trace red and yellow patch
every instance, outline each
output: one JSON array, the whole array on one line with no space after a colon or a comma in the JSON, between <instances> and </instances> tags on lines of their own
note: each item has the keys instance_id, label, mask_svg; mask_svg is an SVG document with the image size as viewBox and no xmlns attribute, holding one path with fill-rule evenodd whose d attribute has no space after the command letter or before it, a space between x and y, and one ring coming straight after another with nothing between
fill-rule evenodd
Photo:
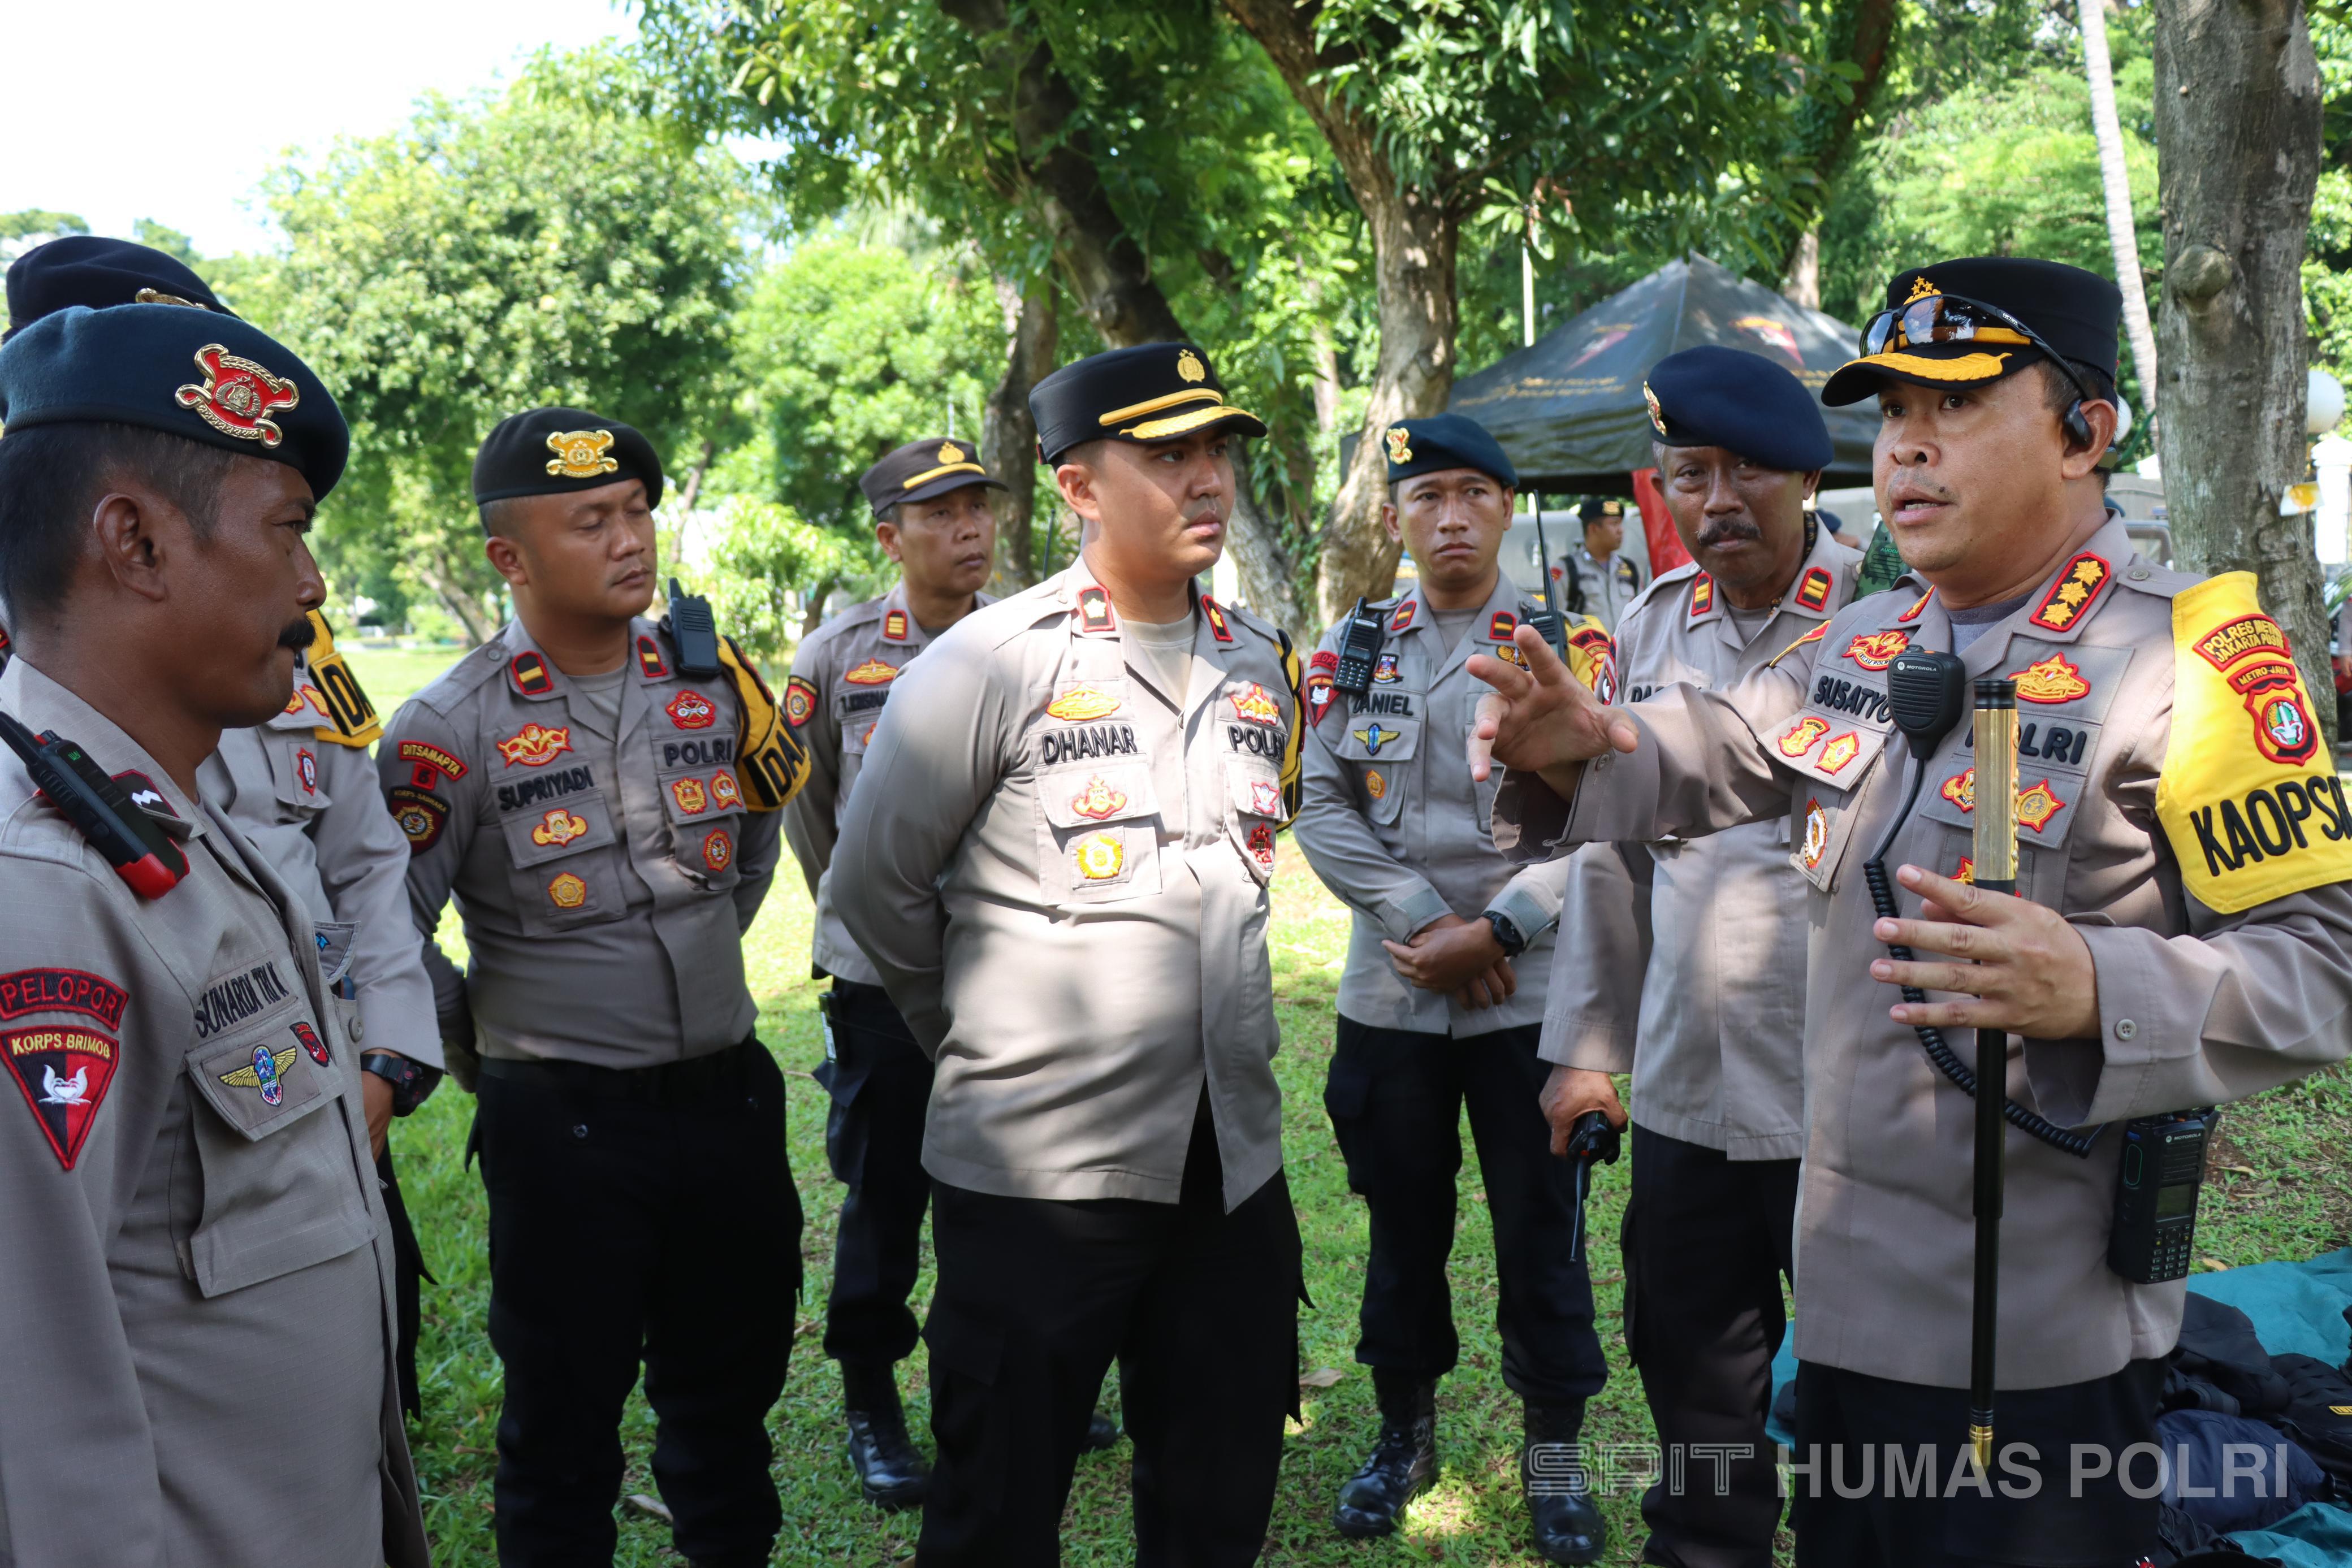
<instances>
[{"instance_id":1,"label":"red and yellow patch","mask_svg":"<svg viewBox=\"0 0 2352 1568\"><path fill-rule=\"evenodd\" d=\"M1806 870L1817 869L1826 852L1828 831L1826 813L1817 799L1808 799L1804 815L1801 852Z\"/></svg>"},{"instance_id":2,"label":"red and yellow patch","mask_svg":"<svg viewBox=\"0 0 2352 1568\"><path fill-rule=\"evenodd\" d=\"M2020 826L2039 833L2066 804L2052 789L2046 779L2018 793L2015 798L2015 813Z\"/></svg>"},{"instance_id":3,"label":"red and yellow patch","mask_svg":"<svg viewBox=\"0 0 2352 1568\"><path fill-rule=\"evenodd\" d=\"M412 854L423 852L437 841L449 814L449 806L436 797L413 786L395 786L387 792L387 802L395 821L410 843Z\"/></svg>"},{"instance_id":4,"label":"red and yellow patch","mask_svg":"<svg viewBox=\"0 0 2352 1568\"><path fill-rule=\"evenodd\" d=\"M886 612L881 634L887 642L902 643L908 639L909 619L905 611L894 609Z\"/></svg>"},{"instance_id":5,"label":"red and yellow patch","mask_svg":"<svg viewBox=\"0 0 2352 1568\"><path fill-rule=\"evenodd\" d=\"M1202 612L1214 639L1221 644L1232 644L1234 641L1225 614L1213 599L1205 594L1201 597Z\"/></svg>"},{"instance_id":6,"label":"red and yellow patch","mask_svg":"<svg viewBox=\"0 0 2352 1568\"><path fill-rule=\"evenodd\" d=\"M1104 717L1118 711L1121 706L1120 700L1097 687L1090 685L1078 685L1067 689L1059 694L1045 710L1048 716L1066 721L1082 722Z\"/></svg>"},{"instance_id":7,"label":"red and yellow patch","mask_svg":"<svg viewBox=\"0 0 2352 1568\"><path fill-rule=\"evenodd\" d=\"M2269 616L2258 613L2238 617L2196 639L2192 644L2199 654L2216 670L2226 674L2231 665L2254 653L2269 653L2291 662L2291 653L2282 628Z\"/></svg>"},{"instance_id":8,"label":"red and yellow patch","mask_svg":"<svg viewBox=\"0 0 2352 1568\"><path fill-rule=\"evenodd\" d=\"M1974 769L1972 766L1961 773L1947 779L1939 789L1940 796L1964 812L1972 812L1974 801Z\"/></svg>"},{"instance_id":9,"label":"red and yellow patch","mask_svg":"<svg viewBox=\"0 0 2352 1568\"><path fill-rule=\"evenodd\" d=\"M734 851L731 836L725 829L714 829L702 840L701 853L706 868L714 873L723 872L731 862Z\"/></svg>"},{"instance_id":10,"label":"red and yellow patch","mask_svg":"<svg viewBox=\"0 0 2352 1568\"><path fill-rule=\"evenodd\" d=\"M1517 625L1517 619L1515 613L1510 612L1496 612L1491 618L1488 633L1488 641L1499 643L1512 641Z\"/></svg>"},{"instance_id":11,"label":"red and yellow patch","mask_svg":"<svg viewBox=\"0 0 2352 1568\"><path fill-rule=\"evenodd\" d=\"M1793 641L1774 656L1766 667L1776 667L1780 662L1802 646L1823 640L1829 625L1824 622L1815 626Z\"/></svg>"},{"instance_id":12,"label":"red and yellow patch","mask_svg":"<svg viewBox=\"0 0 2352 1568\"><path fill-rule=\"evenodd\" d=\"M2011 675L2019 700L2039 704L2059 704L2077 699L2089 694L2091 685L2082 675L2079 667L2056 653Z\"/></svg>"},{"instance_id":13,"label":"red and yellow patch","mask_svg":"<svg viewBox=\"0 0 2352 1568\"><path fill-rule=\"evenodd\" d=\"M1793 598L1799 608L1817 613L1825 607L1834 585L1833 576L1824 569L1811 568L1805 572Z\"/></svg>"},{"instance_id":14,"label":"red and yellow patch","mask_svg":"<svg viewBox=\"0 0 2352 1568\"><path fill-rule=\"evenodd\" d=\"M1800 718L1778 738L1776 745L1783 756L1792 758L1802 758L1829 731L1829 721L1808 715Z\"/></svg>"},{"instance_id":15,"label":"red and yellow patch","mask_svg":"<svg viewBox=\"0 0 2352 1568\"><path fill-rule=\"evenodd\" d=\"M1115 617L1106 591L1097 586L1089 586L1079 591L1076 601L1081 631L1087 633L1108 633L1116 630Z\"/></svg>"},{"instance_id":16,"label":"red and yellow patch","mask_svg":"<svg viewBox=\"0 0 2352 1568\"><path fill-rule=\"evenodd\" d=\"M1417 601L1408 596L1396 608L1392 614L1390 628L1391 633L1404 632L1415 622Z\"/></svg>"},{"instance_id":17,"label":"red and yellow patch","mask_svg":"<svg viewBox=\"0 0 2352 1568\"><path fill-rule=\"evenodd\" d=\"M1857 664L1860 667L1875 672L1885 671L1909 644L1908 633L1899 631L1883 631L1877 632L1855 635L1842 656Z\"/></svg>"},{"instance_id":18,"label":"red and yellow patch","mask_svg":"<svg viewBox=\"0 0 2352 1568\"><path fill-rule=\"evenodd\" d=\"M202 384L179 386L174 396L180 405L192 410L215 430L236 438L257 440L266 448L276 448L283 440L283 432L270 415L298 406L300 390L292 380L276 375L254 361L228 353L225 345L214 343L198 350L194 357L205 378Z\"/></svg>"},{"instance_id":19,"label":"red and yellow patch","mask_svg":"<svg viewBox=\"0 0 2352 1568\"><path fill-rule=\"evenodd\" d=\"M686 777L673 780L669 788L674 800L681 813L688 816L698 815L708 810L709 802L709 791L701 779L692 777Z\"/></svg>"},{"instance_id":20,"label":"red and yellow patch","mask_svg":"<svg viewBox=\"0 0 2352 1568\"><path fill-rule=\"evenodd\" d=\"M582 907L587 900L587 888L583 880L575 873L565 872L551 879L546 889L549 898L557 907L568 910Z\"/></svg>"},{"instance_id":21,"label":"red and yellow patch","mask_svg":"<svg viewBox=\"0 0 2352 1568\"><path fill-rule=\"evenodd\" d=\"M564 808L557 807L545 812L541 821L531 829L532 842L542 847L560 847L587 834L592 827L586 820Z\"/></svg>"},{"instance_id":22,"label":"red and yellow patch","mask_svg":"<svg viewBox=\"0 0 2352 1568\"><path fill-rule=\"evenodd\" d=\"M510 675L519 692L527 695L543 695L552 691L554 684L544 662L537 653L526 652L516 655L510 664Z\"/></svg>"},{"instance_id":23,"label":"red and yellow patch","mask_svg":"<svg viewBox=\"0 0 2352 1568\"><path fill-rule=\"evenodd\" d=\"M1952 880L1973 886L1975 879L1973 859L1965 856L1960 859L1957 867L1952 875Z\"/></svg>"},{"instance_id":24,"label":"red and yellow patch","mask_svg":"<svg viewBox=\"0 0 2352 1568\"><path fill-rule=\"evenodd\" d=\"M797 674L788 678L784 700L785 714L788 725L795 728L803 727L814 714L817 704L817 693L813 685Z\"/></svg>"},{"instance_id":25,"label":"red and yellow patch","mask_svg":"<svg viewBox=\"0 0 2352 1568\"><path fill-rule=\"evenodd\" d=\"M716 709L709 700L698 691L688 689L678 692L664 709L679 729L698 730L709 727L715 722Z\"/></svg>"},{"instance_id":26,"label":"red and yellow patch","mask_svg":"<svg viewBox=\"0 0 2352 1568\"><path fill-rule=\"evenodd\" d=\"M2074 557L2029 619L2030 623L2054 631L2064 631L2075 625L2114 578L2113 567L2103 558L2087 550Z\"/></svg>"},{"instance_id":27,"label":"red and yellow patch","mask_svg":"<svg viewBox=\"0 0 2352 1568\"><path fill-rule=\"evenodd\" d=\"M1847 732L1831 738L1823 746L1817 764L1823 772L1835 774L1852 762L1861 750L1861 743L1854 732Z\"/></svg>"},{"instance_id":28,"label":"red and yellow patch","mask_svg":"<svg viewBox=\"0 0 2352 1568\"><path fill-rule=\"evenodd\" d=\"M1262 685L1251 683L1246 687L1228 694L1229 699L1237 716L1244 720L1256 724L1271 726L1278 724L1281 716L1280 706Z\"/></svg>"},{"instance_id":29,"label":"red and yellow patch","mask_svg":"<svg viewBox=\"0 0 2352 1568\"><path fill-rule=\"evenodd\" d=\"M741 806L741 795L738 782L732 773L724 768L714 773L710 780L710 792L713 802L720 810L731 810Z\"/></svg>"},{"instance_id":30,"label":"red and yellow patch","mask_svg":"<svg viewBox=\"0 0 2352 1568\"><path fill-rule=\"evenodd\" d=\"M1906 623L1913 622L1920 615L1935 594L1935 590L1931 588L1907 609L1895 618L1899 622Z\"/></svg>"},{"instance_id":31,"label":"red and yellow patch","mask_svg":"<svg viewBox=\"0 0 2352 1568\"><path fill-rule=\"evenodd\" d=\"M1247 841L1251 854L1262 866L1272 867L1276 858L1276 842L1273 829L1262 821L1252 828Z\"/></svg>"},{"instance_id":32,"label":"red and yellow patch","mask_svg":"<svg viewBox=\"0 0 2352 1568\"><path fill-rule=\"evenodd\" d=\"M877 658L869 658L844 674L843 680L848 684L862 685L886 685L893 682L899 672L898 668Z\"/></svg>"},{"instance_id":33,"label":"red and yellow patch","mask_svg":"<svg viewBox=\"0 0 2352 1568\"><path fill-rule=\"evenodd\" d=\"M86 1029L49 1027L0 1036L0 1062L5 1062L62 1168L70 1172L90 1132L120 1059L116 1040Z\"/></svg>"},{"instance_id":34,"label":"red and yellow patch","mask_svg":"<svg viewBox=\"0 0 2352 1568\"><path fill-rule=\"evenodd\" d=\"M636 639L636 652L642 672L646 678L655 680L667 679L669 673L657 643L651 635L640 634Z\"/></svg>"},{"instance_id":35,"label":"red and yellow patch","mask_svg":"<svg viewBox=\"0 0 2352 1568\"><path fill-rule=\"evenodd\" d=\"M1106 819L1125 809L1129 798L1123 792L1112 789L1102 777L1091 777L1085 788L1070 800L1070 808L1077 815L1098 821Z\"/></svg>"},{"instance_id":36,"label":"red and yellow patch","mask_svg":"<svg viewBox=\"0 0 2352 1568\"><path fill-rule=\"evenodd\" d=\"M1710 574L1701 572L1693 578L1689 605L1689 616L1695 620L1712 612L1715 594L1714 585Z\"/></svg>"},{"instance_id":37,"label":"red and yellow patch","mask_svg":"<svg viewBox=\"0 0 2352 1568\"><path fill-rule=\"evenodd\" d=\"M2307 706L2294 664L2282 660L2261 658L2247 663L2226 675L2229 687L2239 695L2248 713L2254 718L2254 740L2261 754L2272 762L2298 768L2310 761L2318 750L2319 731Z\"/></svg>"},{"instance_id":38,"label":"red and yellow patch","mask_svg":"<svg viewBox=\"0 0 2352 1568\"><path fill-rule=\"evenodd\" d=\"M422 741L404 740L397 745L397 755L400 759L418 764L420 772L428 769L455 780L467 776L467 765L446 750ZM421 788L431 788L434 780L419 777L416 781Z\"/></svg>"},{"instance_id":39,"label":"red and yellow patch","mask_svg":"<svg viewBox=\"0 0 2352 1568\"><path fill-rule=\"evenodd\" d=\"M506 766L543 767L557 756L572 750L569 727L545 727L534 722L526 724L513 736L495 743Z\"/></svg>"}]
</instances>

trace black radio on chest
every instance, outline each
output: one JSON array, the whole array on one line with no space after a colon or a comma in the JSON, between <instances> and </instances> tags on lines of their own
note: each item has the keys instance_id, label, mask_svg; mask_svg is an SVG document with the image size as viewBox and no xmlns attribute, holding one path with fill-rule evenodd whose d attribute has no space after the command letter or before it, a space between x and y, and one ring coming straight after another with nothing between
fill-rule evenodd
<instances>
[{"instance_id":1,"label":"black radio on chest","mask_svg":"<svg viewBox=\"0 0 2352 1568\"><path fill-rule=\"evenodd\" d=\"M2114 1227L2108 1251L2108 1267L2125 1280L2149 1284L2183 1278L2189 1272L2193 1234L2208 1145L2219 1122L2218 1113L2210 1107L2135 1119L2124 1126Z\"/></svg>"},{"instance_id":2,"label":"black radio on chest","mask_svg":"<svg viewBox=\"0 0 2352 1568\"><path fill-rule=\"evenodd\" d=\"M1360 598L1345 626L1339 653L1339 662L1332 684L1335 689L1357 697L1365 695L1369 690L1384 636L1385 615L1370 608L1367 600Z\"/></svg>"}]
</instances>

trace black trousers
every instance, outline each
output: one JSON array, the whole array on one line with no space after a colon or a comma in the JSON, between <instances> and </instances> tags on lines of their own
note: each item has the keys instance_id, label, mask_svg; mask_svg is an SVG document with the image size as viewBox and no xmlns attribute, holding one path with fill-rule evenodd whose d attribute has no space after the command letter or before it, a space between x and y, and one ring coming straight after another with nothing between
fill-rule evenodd
<instances>
[{"instance_id":1,"label":"black trousers","mask_svg":"<svg viewBox=\"0 0 2352 1568\"><path fill-rule=\"evenodd\" d=\"M793 1329L802 1213L785 1155L782 1075L756 1039L716 1055L637 1073L561 1064L483 1063L476 1131L489 1201L490 1337L504 1368L504 1403L497 1431L496 1538L503 1568L609 1563L617 1535L614 1511L624 1464L617 1425L641 1362L658 1430L651 1461L680 1552L706 1568L764 1563L781 1521L764 1417L782 1390Z\"/></svg>"},{"instance_id":2,"label":"black trousers","mask_svg":"<svg viewBox=\"0 0 2352 1568\"><path fill-rule=\"evenodd\" d=\"M1683 1456L1643 1498L1643 1514L1651 1532L1641 1561L1668 1568L1769 1568L1781 1503L1766 1422L1771 1394L1771 1364L1786 1333L1781 1277L1793 1278L1793 1225L1801 1161L1734 1162L1718 1151L1650 1131L1633 1124L1631 1196L1621 1235L1626 1274L1624 1317L1630 1356L1638 1368L1662 1448ZM1694 1455L1693 1445L1724 1445Z\"/></svg>"},{"instance_id":3,"label":"black trousers","mask_svg":"<svg viewBox=\"0 0 2352 1568\"><path fill-rule=\"evenodd\" d=\"M393 1141L388 1133L384 1149L375 1163L394 1247L394 1294L397 1339L394 1349L394 1364L403 1409L410 1416L422 1418L421 1392L415 1366L415 1352L421 1323L421 1283L433 1278L424 1265L420 1248L399 1184L394 1159Z\"/></svg>"},{"instance_id":4,"label":"black trousers","mask_svg":"<svg viewBox=\"0 0 2352 1568\"><path fill-rule=\"evenodd\" d=\"M1535 1055L1539 1025L1466 1038L1371 1028L1341 1016L1324 1096L1353 1188L1369 1202L1370 1244L1356 1359L1375 1369L1434 1380L1454 1369L1459 1354L1447 1269L1456 1216L1456 1179L1463 1159L1457 1124L1466 1103L1494 1231L1499 1284L1498 1319L1504 1382L1526 1400L1548 1406L1570 1406L1599 1392L1607 1380L1587 1268L1568 1257L1577 1214L1570 1165L1551 1155L1538 1097L1549 1068Z\"/></svg>"},{"instance_id":5,"label":"black trousers","mask_svg":"<svg viewBox=\"0 0 2352 1568\"><path fill-rule=\"evenodd\" d=\"M1301 1284L1299 1233L1284 1177L1278 1173L1229 1214L1223 1209L1221 1168L1204 1103L1194 1126L1179 1203L1045 1200L996 1196L939 1184L932 1215L939 1283L923 1334L929 1347L935 1462L917 1553L925 1568L1044 1568L1060 1562L1058 1529L1085 1432L1103 1377L1115 1356L1121 1366L1124 1425L1133 1445L1134 1524L1139 1568L1243 1568L1258 1558L1270 1516L1286 1416L1297 1408L1297 1306Z\"/></svg>"},{"instance_id":6,"label":"black trousers","mask_svg":"<svg viewBox=\"0 0 2352 1568\"><path fill-rule=\"evenodd\" d=\"M1965 1483L1966 1389L1922 1386L1807 1363L1799 1368L1797 1463L1816 1466L1790 1477L1798 1568L1972 1568L1982 1563L2037 1568L2124 1568L2157 1548L2159 1499L2128 1496L2113 1462L2143 1491L2157 1484L2156 1420L2163 1363L2140 1360L2106 1377L2039 1390L2000 1390L1996 1398L1996 1454L1989 1489ZM2151 1445L2135 1458L2124 1455L2135 1444ZM2078 1463L2076 1445L2091 1450Z\"/></svg>"},{"instance_id":7,"label":"black trousers","mask_svg":"<svg viewBox=\"0 0 2352 1568\"><path fill-rule=\"evenodd\" d=\"M932 1184L921 1163L922 1143L934 1069L881 988L835 979L827 1003L833 1051L814 1074L831 1094L825 1144L832 1174L847 1187L840 1209L824 1343L824 1354L836 1360L894 1363L911 1354L918 1337L918 1321L907 1303L919 1274L920 1234Z\"/></svg>"}]
</instances>

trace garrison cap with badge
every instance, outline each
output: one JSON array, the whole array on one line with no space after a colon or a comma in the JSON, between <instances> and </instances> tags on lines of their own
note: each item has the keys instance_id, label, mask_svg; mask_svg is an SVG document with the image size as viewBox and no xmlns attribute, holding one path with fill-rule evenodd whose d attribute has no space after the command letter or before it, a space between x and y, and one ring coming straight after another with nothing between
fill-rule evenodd
<instances>
[{"instance_id":1,"label":"garrison cap with badge","mask_svg":"<svg viewBox=\"0 0 2352 1568\"><path fill-rule=\"evenodd\" d=\"M1387 481L1393 484L1423 474L1465 468L1484 473L1507 487L1517 489L1517 476L1514 465L1492 435L1475 421L1461 414L1444 413L1397 422L1384 432Z\"/></svg>"},{"instance_id":2,"label":"garrison cap with badge","mask_svg":"<svg viewBox=\"0 0 2352 1568\"><path fill-rule=\"evenodd\" d=\"M860 476L859 486L876 517L880 519L892 506L926 501L966 486L976 486L1003 489L1009 487L987 473L972 446L950 438L924 437L904 444L882 456Z\"/></svg>"},{"instance_id":3,"label":"garrison cap with badge","mask_svg":"<svg viewBox=\"0 0 2352 1568\"><path fill-rule=\"evenodd\" d=\"M664 490L663 466L651 443L634 427L585 409L550 405L510 415L494 427L478 452L471 475L477 506L502 499L585 491L635 478L644 482L648 507L658 507Z\"/></svg>"},{"instance_id":4,"label":"garrison cap with badge","mask_svg":"<svg viewBox=\"0 0 2352 1568\"><path fill-rule=\"evenodd\" d=\"M2117 335L2122 297L2116 284L2085 270L2054 262L2021 257L1973 257L1898 272L1887 287L1886 308L1864 328L1861 356L1829 377L1821 400L1834 408L1874 395L1889 380L1933 387L1983 386L2045 359L2056 360L2088 397L2112 398L2118 361ZM2086 365L2104 378L2085 382L2081 371Z\"/></svg>"},{"instance_id":5,"label":"garrison cap with badge","mask_svg":"<svg viewBox=\"0 0 2352 1568\"><path fill-rule=\"evenodd\" d=\"M0 424L12 432L62 423L111 422L148 428L232 452L285 464L302 473L317 499L325 497L341 477L349 452L349 430L333 399L306 363L263 331L237 319L173 305L133 304L98 309L69 306L28 324L0 348Z\"/></svg>"},{"instance_id":6,"label":"garrison cap with badge","mask_svg":"<svg viewBox=\"0 0 2352 1568\"><path fill-rule=\"evenodd\" d=\"M90 235L68 235L29 249L11 263L5 277L9 337L42 318L71 306L97 308L136 303L194 308L235 318L191 268L163 251L131 242Z\"/></svg>"},{"instance_id":7,"label":"garrison cap with badge","mask_svg":"<svg viewBox=\"0 0 2352 1568\"><path fill-rule=\"evenodd\" d=\"M1803 473L1827 469L1834 456L1831 438L1815 396L1786 368L1759 355L1717 345L1705 345L1679 351L1659 361L1647 375L1643 391L1657 439L1673 447L1718 446L1772 470Z\"/></svg>"},{"instance_id":8,"label":"garrison cap with badge","mask_svg":"<svg viewBox=\"0 0 2352 1568\"><path fill-rule=\"evenodd\" d=\"M1267 428L1257 416L1229 404L1206 352L1190 342L1149 343L1095 355L1054 371L1031 389L1030 404L1041 462L1055 464L1072 447L1095 439L1113 439L1139 444L1168 440L1204 429L1227 428L1248 436L1265 435Z\"/></svg>"}]
</instances>

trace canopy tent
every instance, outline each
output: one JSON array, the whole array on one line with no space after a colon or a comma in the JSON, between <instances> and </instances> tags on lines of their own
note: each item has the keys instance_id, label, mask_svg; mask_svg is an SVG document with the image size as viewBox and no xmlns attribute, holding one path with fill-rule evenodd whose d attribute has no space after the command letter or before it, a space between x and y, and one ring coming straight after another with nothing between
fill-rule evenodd
<instances>
[{"instance_id":1,"label":"canopy tent","mask_svg":"<svg viewBox=\"0 0 2352 1568\"><path fill-rule=\"evenodd\" d=\"M1696 253L1603 300L1519 351L1455 382L1448 408L1478 420L1496 437L1520 473L1522 488L1551 495L1633 493L1633 474L1654 466L1643 381L1649 368L1672 352L1706 343L1759 353L1789 367L1817 394L1830 373L1854 356L1859 332L1821 312L1805 308ZM1843 409L1823 409L1837 458L1823 486L1868 485L1877 416L1868 402Z\"/></svg>"}]
</instances>

